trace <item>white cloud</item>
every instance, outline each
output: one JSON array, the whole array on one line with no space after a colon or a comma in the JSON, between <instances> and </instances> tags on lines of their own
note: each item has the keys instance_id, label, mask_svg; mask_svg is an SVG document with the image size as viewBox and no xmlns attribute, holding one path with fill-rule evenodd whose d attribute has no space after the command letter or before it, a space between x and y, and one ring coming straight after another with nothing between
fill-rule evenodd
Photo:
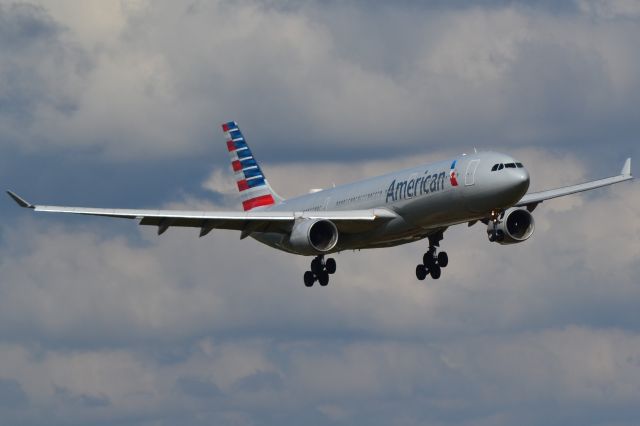
<instances>
[{"instance_id":1,"label":"white cloud","mask_svg":"<svg viewBox=\"0 0 640 426\"><path fill-rule=\"evenodd\" d=\"M312 4L278 8L257 3L232 4L224 2L184 4L171 2L87 2L79 6L74 2L45 2L40 18L52 17L61 27L47 40L66 55L23 51L16 58L29 62L43 83L29 98L48 98L61 91L73 109L61 111L57 104L42 104L27 111L35 118L26 130L9 121L0 130L33 149L76 146L99 148L108 158L124 160L184 155L202 152L211 140L219 140L218 122L237 118L254 135L282 152L293 150L296 156L306 149L317 156L322 148L335 150L346 145L351 152L365 146L370 150L399 146L405 151L440 146L444 140L452 147L541 143L546 145L562 140L577 144L586 140L593 146L597 132L619 134L608 142L620 144L634 127L620 135L620 120L625 120L638 96L639 59L633 22L604 21L595 26L581 15L565 14L552 15L521 6L487 8L390 10L383 5L365 10L332 4L320 9ZM388 28L376 22L406 22ZM370 38L385 40L387 34L391 41L369 44ZM342 15L350 17L351 26L342 23Z\"/></svg>"}]
</instances>

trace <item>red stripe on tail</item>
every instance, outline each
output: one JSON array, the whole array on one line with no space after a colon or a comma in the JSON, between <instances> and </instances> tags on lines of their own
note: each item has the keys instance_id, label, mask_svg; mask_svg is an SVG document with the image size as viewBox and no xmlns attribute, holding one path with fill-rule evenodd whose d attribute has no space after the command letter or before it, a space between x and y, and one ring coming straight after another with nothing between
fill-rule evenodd
<instances>
[{"instance_id":1,"label":"red stripe on tail","mask_svg":"<svg viewBox=\"0 0 640 426\"><path fill-rule=\"evenodd\" d=\"M248 200L243 202L244 211L247 211L257 207L271 205L276 204L272 195L265 195Z\"/></svg>"},{"instance_id":2,"label":"red stripe on tail","mask_svg":"<svg viewBox=\"0 0 640 426\"><path fill-rule=\"evenodd\" d=\"M241 180L237 182L238 190L241 191L247 190L249 188L248 184L246 180Z\"/></svg>"}]
</instances>

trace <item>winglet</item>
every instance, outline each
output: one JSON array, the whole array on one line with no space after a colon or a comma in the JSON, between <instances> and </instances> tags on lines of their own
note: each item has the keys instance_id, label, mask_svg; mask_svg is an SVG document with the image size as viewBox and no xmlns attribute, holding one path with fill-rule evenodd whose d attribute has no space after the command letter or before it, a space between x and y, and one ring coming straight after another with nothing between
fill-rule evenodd
<instances>
[{"instance_id":1,"label":"winglet","mask_svg":"<svg viewBox=\"0 0 640 426\"><path fill-rule=\"evenodd\" d=\"M7 191L7 193L20 207L33 209L34 207L33 205L29 203L25 200L17 195L11 191Z\"/></svg>"},{"instance_id":2,"label":"winglet","mask_svg":"<svg viewBox=\"0 0 640 426\"><path fill-rule=\"evenodd\" d=\"M622 169L621 174L624 176L631 176L631 158L627 158Z\"/></svg>"}]
</instances>

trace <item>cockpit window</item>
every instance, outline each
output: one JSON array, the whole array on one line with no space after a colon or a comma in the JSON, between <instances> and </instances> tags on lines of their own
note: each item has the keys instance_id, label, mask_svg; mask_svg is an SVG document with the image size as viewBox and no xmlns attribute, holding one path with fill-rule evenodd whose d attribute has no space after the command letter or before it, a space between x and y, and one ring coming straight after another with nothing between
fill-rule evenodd
<instances>
[{"instance_id":1,"label":"cockpit window","mask_svg":"<svg viewBox=\"0 0 640 426\"><path fill-rule=\"evenodd\" d=\"M491 169L492 172L495 171L503 170L505 168L524 168L523 164L518 162L519 163L502 163L493 165Z\"/></svg>"}]
</instances>

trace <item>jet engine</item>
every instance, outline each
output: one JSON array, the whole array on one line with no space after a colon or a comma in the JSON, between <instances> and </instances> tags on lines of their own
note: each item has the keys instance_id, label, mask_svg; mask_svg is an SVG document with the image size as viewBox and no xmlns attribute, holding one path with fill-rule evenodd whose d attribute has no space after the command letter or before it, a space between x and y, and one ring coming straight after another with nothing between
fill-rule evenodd
<instances>
[{"instance_id":1,"label":"jet engine","mask_svg":"<svg viewBox=\"0 0 640 426\"><path fill-rule=\"evenodd\" d=\"M487 232L490 241L505 245L519 243L529 239L533 233L535 228L535 222L533 217L530 212L524 209L510 209L505 212L501 221L497 223L489 222Z\"/></svg>"},{"instance_id":2,"label":"jet engine","mask_svg":"<svg viewBox=\"0 0 640 426\"><path fill-rule=\"evenodd\" d=\"M323 219L307 219L296 223L291 232L289 239L289 244L296 252L307 255L316 254L322 254L327 252L334 248L338 241L338 237L339 233L337 228L333 222Z\"/></svg>"}]
</instances>

